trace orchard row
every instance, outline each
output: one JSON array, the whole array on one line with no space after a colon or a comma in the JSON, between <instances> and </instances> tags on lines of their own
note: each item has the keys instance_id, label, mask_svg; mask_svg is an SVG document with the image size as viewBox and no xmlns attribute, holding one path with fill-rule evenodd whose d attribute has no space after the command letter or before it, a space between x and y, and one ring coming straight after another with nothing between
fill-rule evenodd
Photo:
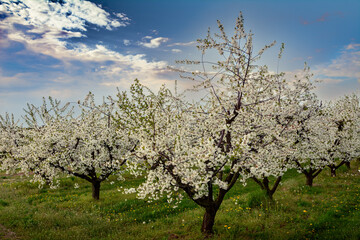
<instances>
[{"instance_id":1,"label":"orchard row","mask_svg":"<svg viewBox=\"0 0 360 240\"><path fill-rule=\"evenodd\" d=\"M237 183L253 179L266 193L271 201L285 171L294 168L305 175L307 185L311 186L315 177L327 166L331 169L332 176L336 176L336 168L360 157L360 118L359 97L355 94L327 103L321 102L313 92L314 87L310 80L309 68L305 67L302 76L288 81L283 73L276 74L269 72L266 66L255 65L265 50L272 47L274 43L255 53L252 43L252 34L244 31L242 15L237 18L234 36L228 37L222 24L218 21L219 33L212 35L209 30L207 38L198 40L198 48L205 58L207 51L217 51L220 60L216 62L183 60L177 63L186 65L178 70L183 81L195 81L194 89L180 94L174 93L165 87L154 93L136 80L128 92L119 92L116 97L109 97L100 105L96 104L91 93L81 102L64 104L51 98L44 101L42 106L28 105L23 117L26 124L21 124L8 114L0 117L0 168L9 172L22 172L31 176L33 181L56 187L64 174L81 178L92 184L92 197L99 200L101 183L113 174L122 180L125 173L144 177L145 181L134 189L125 189L126 192L137 192L138 198L158 199L164 195L176 205L186 195L205 210L201 231L205 234L212 234L216 214L227 192ZM203 96L197 101L187 98L188 92ZM274 177L274 182L269 182L269 177ZM282 57L283 45L278 57Z\"/></svg>"}]
</instances>

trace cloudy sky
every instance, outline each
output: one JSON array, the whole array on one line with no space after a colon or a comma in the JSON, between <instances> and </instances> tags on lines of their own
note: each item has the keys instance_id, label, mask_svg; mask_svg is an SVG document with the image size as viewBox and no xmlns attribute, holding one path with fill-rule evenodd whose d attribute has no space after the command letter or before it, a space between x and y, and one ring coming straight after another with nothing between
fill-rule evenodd
<instances>
[{"instance_id":1,"label":"cloudy sky","mask_svg":"<svg viewBox=\"0 0 360 240\"><path fill-rule=\"evenodd\" d=\"M200 54L196 49L194 41L205 36L208 28L216 31L216 20L220 19L231 34L237 16L241 10L245 19L245 28L253 31L255 47L259 49L275 40L279 43L264 55L262 63L269 65L270 69L275 70L277 66L277 52L281 43L285 42L285 52L279 65L279 69L290 74L298 72L306 61L310 65L315 79L323 80L316 91L322 99L331 99L360 89L360 0L305 0L301 1L233 0L185 0L179 1L159 0L0 0L0 115L10 111L19 117L26 103L40 104L43 96L52 96L65 101L76 101L83 98L90 90L98 96L115 95L117 87L125 91L136 77L143 83L154 88L164 83L172 87L178 74L168 71L166 66L173 65L175 60L188 59L199 60Z\"/></svg>"}]
</instances>

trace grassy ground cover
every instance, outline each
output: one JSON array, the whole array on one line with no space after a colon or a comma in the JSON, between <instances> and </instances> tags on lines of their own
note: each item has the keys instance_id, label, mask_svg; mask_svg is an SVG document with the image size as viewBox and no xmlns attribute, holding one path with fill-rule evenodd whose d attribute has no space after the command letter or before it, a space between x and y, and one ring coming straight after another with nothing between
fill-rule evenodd
<instances>
[{"instance_id":1,"label":"grassy ground cover","mask_svg":"<svg viewBox=\"0 0 360 240\"><path fill-rule=\"evenodd\" d=\"M200 229L202 220L203 210L191 201L186 198L176 209L164 199L152 202L136 199L134 194L124 195L117 190L119 186L127 187L136 186L142 179L131 179L124 182L111 184L111 179L103 184L100 195L101 201L93 201L91 197L91 187L88 183L73 177L61 179L60 188L56 189L43 188L39 189L36 184L29 183L26 178L18 175L10 176L0 173L0 239L159 239L203 239ZM360 239L360 180L359 163L355 162L349 171L345 167L339 168L337 178L331 178L327 168L316 178L312 188L304 186L305 178L295 171L290 171L284 176L284 180L274 196L275 203L269 204L264 199L264 194L256 184L251 181L244 187L239 183L229 192L216 217L213 239ZM74 189L74 183L78 183L80 188Z\"/></svg>"}]
</instances>

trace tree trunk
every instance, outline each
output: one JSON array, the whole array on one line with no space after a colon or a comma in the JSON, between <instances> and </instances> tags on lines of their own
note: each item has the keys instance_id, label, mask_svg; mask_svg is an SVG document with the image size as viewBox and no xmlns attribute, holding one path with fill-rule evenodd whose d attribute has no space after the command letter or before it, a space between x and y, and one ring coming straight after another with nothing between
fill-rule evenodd
<instances>
[{"instance_id":1,"label":"tree trunk","mask_svg":"<svg viewBox=\"0 0 360 240\"><path fill-rule=\"evenodd\" d=\"M101 182L99 181L93 181L92 184L92 196L94 200L99 200L100 194L100 186Z\"/></svg>"},{"instance_id":2,"label":"tree trunk","mask_svg":"<svg viewBox=\"0 0 360 240\"><path fill-rule=\"evenodd\" d=\"M313 181L314 177L310 174L306 175L306 185L312 187L313 185Z\"/></svg>"},{"instance_id":3,"label":"tree trunk","mask_svg":"<svg viewBox=\"0 0 360 240\"><path fill-rule=\"evenodd\" d=\"M330 167L331 171L331 177L336 177L336 167Z\"/></svg>"},{"instance_id":4,"label":"tree trunk","mask_svg":"<svg viewBox=\"0 0 360 240\"><path fill-rule=\"evenodd\" d=\"M203 218L203 224L202 222L201 232L206 235L211 235L215 232L213 232L213 227L217 210L215 206L211 206L204 209L206 210Z\"/></svg>"},{"instance_id":5,"label":"tree trunk","mask_svg":"<svg viewBox=\"0 0 360 240\"><path fill-rule=\"evenodd\" d=\"M282 179L282 176L278 176L272 188L270 188L269 183L269 182L268 178L264 178L264 181L263 181L265 189L266 189L266 194L269 200L271 200L273 203L274 199L273 201L273 196L279 185Z\"/></svg>"},{"instance_id":6,"label":"tree trunk","mask_svg":"<svg viewBox=\"0 0 360 240\"><path fill-rule=\"evenodd\" d=\"M266 195L269 201L270 200L271 202L275 201L273 199L273 196L274 192L269 189L266 189Z\"/></svg>"},{"instance_id":7,"label":"tree trunk","mask_svg":"<svg viewBox=\"0 0 360 240\"><path fill-rule=\"evenodd\" d=\"M348 169L351 169L350 162L346 162L345 164Z\"/></svg>"}]
</instances>

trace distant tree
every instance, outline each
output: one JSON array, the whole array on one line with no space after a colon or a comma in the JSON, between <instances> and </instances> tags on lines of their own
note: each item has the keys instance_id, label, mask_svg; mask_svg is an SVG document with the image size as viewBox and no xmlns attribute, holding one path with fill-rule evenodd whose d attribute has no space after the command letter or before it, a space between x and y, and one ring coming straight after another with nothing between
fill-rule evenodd
<instances>
[{"instance_id":1,"label":"distant tree","mask_svg":"<svg viewBox=\"0 0 360 240\"><path fill-rule=\"evenodd\" d=\"M343 165L346 164L350 167L350 162L354 159L360 155L360 131L359 118L360 114L359 101L359 97L354 94L353 95L345 96L330 104L327 108L328 114L330 121L336 125L336 130L333 135L331 139L333 143L332 147L328 149L329 153L329 167L331 171L331 176L336 177L336 170Z\"/></svg>"},{"instance_id":2,"label":"distant tree","mask_svg":"<svg viewBox=\"0 0 360 240\"><path fill-rule=\"evenodd\" d=\"M324 111L324 107L314 94L313 98L303 104L304 111L299 115L295 123L297 126L297 130L293 138L293 142L295 151L291 159L294 168L305 175L306 179L306 185L312 186L315 179L329 163L328 159L329 155L328 149L333 145L330 139L333 135L335 131L334 125L330 122L328 117Z\"/></svg>"},{"instance_id":3,"label":"distant tree","mask_svg":"<svg viewBox=\"0 0 360 240\"><path fill-rule=\"evenodd\" d=\"M4 116L0 115L0 170L4 170L8 173L11 173L16 170L19 166L19 161L12 157L24 143L23 140L23 133L24 129L19 125L19 121L15 120L13 115L6 113Z\"/></svg>"},{"instance_id":4,"label":"distant tree","mask_svg":"<svg viewBox=\"0 0 360 240\"><path fill-rule=\"evenodd\" d=\"M111 115L113 111L113 105L104 103L101 105L96 105L92 94L89 94L84 101L78 105L81 113L76 116L68 103L62 106L60 101L49 98L49 102L44 100L43 106L37 107L33 105L28 105L28 109L24 118L27 124L27 128L23 128L22 136L18 139L24 139L26 143L19 146L12 146L17 150L9 156L16 161L15 167L20 167L23 172L28 173L32 173L33 181L43 184L48 183L54 188L59 184L57 179L64 174L81 178L92 184L92 195L93 199L98 200L100 196L100 184L111 175L117 175L121 178L122 172L124 171L127 159L127 154L133 150L135 146L135 142L130 138L126 132L118 128L112 121Z\"/></svg>"},{"instance_id":5,"label":"distant tree","mask_svg":"<svg viewBox=\"0 0 360 240\"><path fill-rule=\"evenodd\" d=\"M306 106L315 96L311 92L314 87L310 81L311 75L307 66L304 70L305 75L301 79L297 78L294 81L282 84L276 101L267 101L257 107L257 111L252 115L249 113L252 123L256 126L246 132L241 133L236 135L244 135L248 146L241 153L242 157L245 158L242 162L242 178L250 178L256 182L265 192L267 197L273 201L273 195L277 189L282 179L283 174L289 169L293 168L292 158L296 151L296 145L294 145L297 133L302 127L297 123L302 120L304 114L308 114ZM275 178L273 183L269 182L271 176Z\"/></svg>"}]
</instances>

